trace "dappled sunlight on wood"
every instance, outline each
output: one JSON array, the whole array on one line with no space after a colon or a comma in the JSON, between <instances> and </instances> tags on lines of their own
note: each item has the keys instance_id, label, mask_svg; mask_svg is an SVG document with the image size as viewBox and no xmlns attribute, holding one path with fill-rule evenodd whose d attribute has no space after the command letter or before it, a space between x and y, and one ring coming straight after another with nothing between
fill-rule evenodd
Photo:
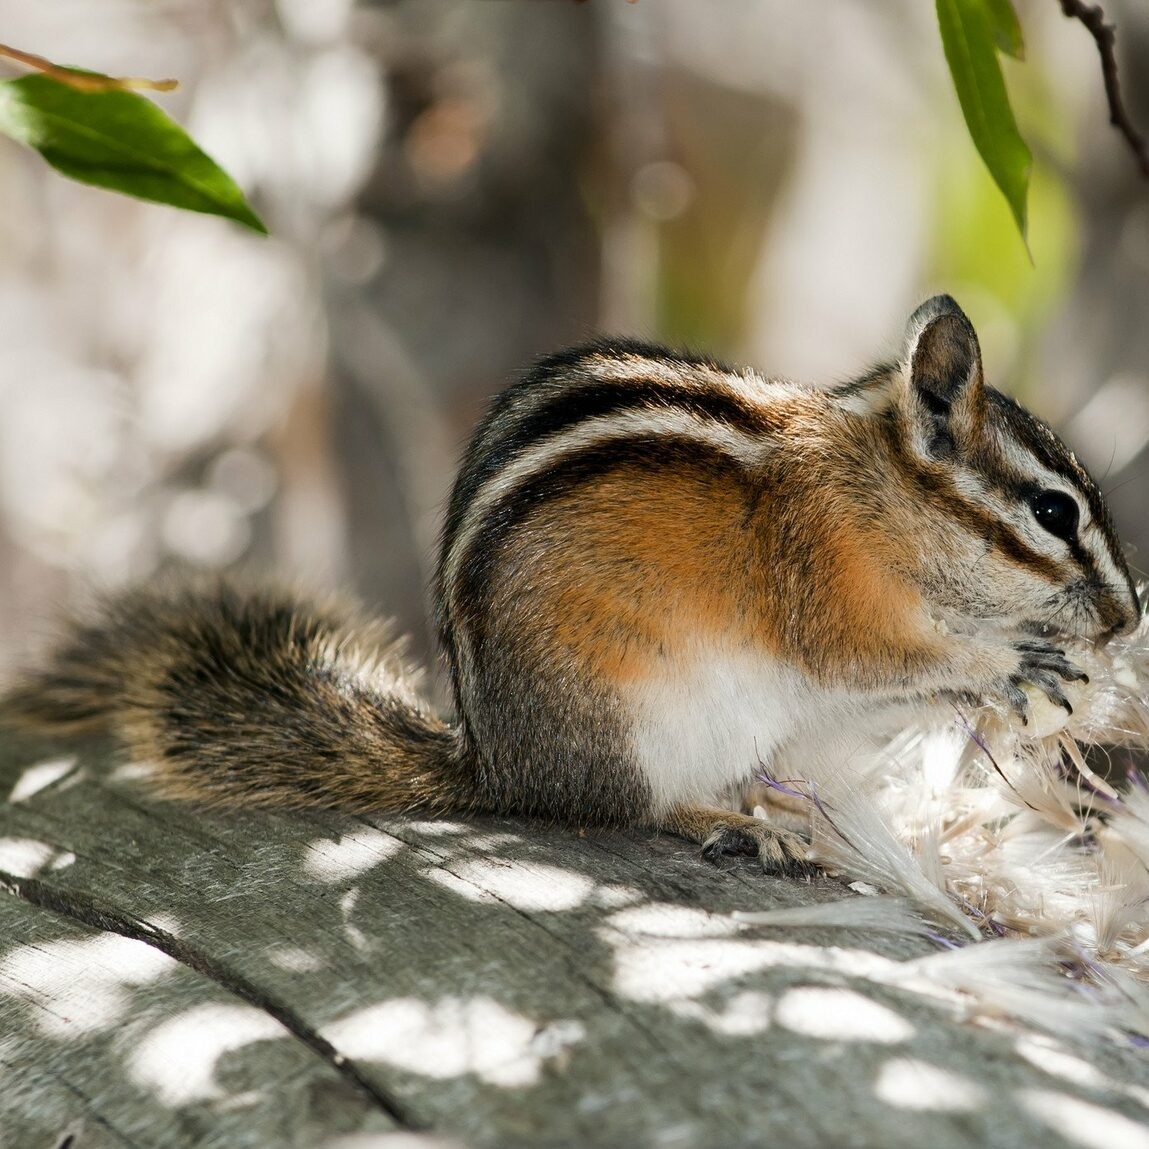
<instances>
[{"instance_id":1,"label":"dappled sunlight on wood","mask_svg":"<svg viewBox=\"0 0 1149 1149\"><path fill-rule=\"evenodd\" d=\"M875 1088L878 1097L895 1108L917 1110L956 1112L975 1110L985 1105L987 1098L986 1091L973 1080L922 1061L906 1058L890 1059L882 1065Z\"/></svg>"},{"instance_id":2,"label":"dappled sunlight on wood","mask_svg":"<svg viewBox=\"0 0 1149 1149\"><path fill-rule=\"evenodd\" d=\"M25 877L34 875L47 864L55 852L52 846L32 839L10 838L0 838L0 868L12 874Z\"/></svg>"},{"instance_id":3,"label":"dappled sunlight on wood","mask_svg":"<svg viewBox=\"0 0 1149 1149\"><path fill-rule=\"evenodd\" d=\"M336 841L320 839L308 845L303 861L303 873L323 882L336 882L353 877L383 862L404 846L402 842L373 828L359 828L342 835Z\"/></svg>"},{"instance_id":4,"label":"dappled sunlight on wood","mask_svg":"<svg viewBox=\"0 0 1149 1149\"><path fill-rule=\"evenodd\" d=\"M274 966L288 973L312 973L322 968L323 962L321 956L300 946L284 945L273 945L268 948L267 959Z\"/></svg>"},{"instance_id":5,"label":"dappled sunlight on wood","mask_svg":"<svg viewBox=\"0 0 1149 1149\"><path fill-rule=\"evenodd\" d=\"M1132 1120L1101 1105L1084 1101L1061 1092L1046 1090L1021 1090L1018 1098L1021 1104L1059 1136L1085 1149L1149 1149L1149 1126Z\"/></svg>"},{"instance_id":6,"label":"dappled sunlight on wood","mask_svg":"<svg viewBox=\"0 0 1149 1149\"><path fill-rule=\"evenodd\" d=\"M13 949L0 962L0 984L8 996L28 1001L35 1007L38 1027L46 1034L60 1038L109 1029L117 1025L131 1007L131 989L174 972L179 967L172 958L139 941L108 934L85 939L45 943Z\"/></svg>"},{"instance_id":7,"label":"dappled sunlight on wood","mask_svg":"<svg viewBox=\"0 0 1149 1149\"><path fill-rule=\"evenodd\" d=\"M523 911L531 912L571 910L585 902L592 892L595 883L584 875L543 864L502 859L477 860L425 871L426 876L466 898L473 900L496 900Z\"/></svg>"},{"instance_id":8,"label":"dappled sunlight on wood","mask_svg":"<svg viewBox=\"0 0 1149 1149\"><path fill-rule=\"evenodd\" d=\"M324 1028L323 1034L353 1059L381 1062L439 1080L471 1073L493 1085L508 1087L530 1086L538 1080L545 1061L564 1056L568 1049L586 1037L585 1025L575 1020L555 1020L542 1024L510 1010L487 996L470 998L446 997L430 1003L408 998L385 1002L344 1017Z\"/></svg>"},{"instance_id":9,"label":"dappled sunlight on wood","mask_svg":"<svg viewBox=\"0 0 1149 1149\"><path fill-rule=\"evenodd\" d=\"M75 768L77 760L75 754L37 763L26 768L20 775L8 796L7 801L14 803L23 801L64 778Z\"/></svg>"},{"instance_id":10,"label":"dappled sunlight on wood","mask_svg":"<svg viewBox=\"0 0 1149 1149\"><path fill-rule=\"evenodd\" d=\"M829 972L857 976L888 975L897 964L868 951L760 940L724 940L670 941L648 938L623 938L608 929L602 932L615 946L614 990L623 997L642 1002L663 1004L696 997L753 972L782 968Z\"/></svg>"},{"instance_id":11,"label":"dappled sunlight on wood","mask_svg":"<svg viewBox=\"0 0 1149 1149\"><path fill-rule=\"evenodd\" d=\"M245 1005L206 1004L184 1012L155 1026L131 1050L126 1059L126 1070L131 1080L154 1092L163 1103L174 1107L224 1096L224 1091L215 1079L216 1064L225 1054L257 1042L288 1039L291 1035L284 1027L261 1010Z\"/></svg>"},{"instance_id":12,"label":"dappled sunlight on wood","mask_svg":"<svg viewBox=\"0 0 1149 1149\"><path fill-rule=\"evenodd\" d=\"M788 990L777 1002L774 1011L774 1020L779 1025L801 1035L830 1041L869 1042L880 1044L901 1044L914 1036L914 1027L892 1009L849 989L837 987L804 986Z\"/></svg>"},{"instance_id":13,"label":"dappled sunlight on wood","mask_svg":"<svg viewBox=\"0 0 1149 1149\"><path fill-rule=\"evenodd\" d=\"M740 928L736 920L728 916L712 914L701 908L670 904L648 903L639 907L614 914L609 919L609 925L627 935L644 935L667 938L694 938L731 936L738 933Z\"/></svg>"},{"instance_id":14,"label":"dappled sunlight on wood","mask_svg":"<svg viewBox=\"0 0 1149 1149\"><path fill-rule=\"evenodd\" d=\"M684 999L669 1003L669 1007L676 1017L701 1022L716 1034L734 1037L744 1037L762 1033L770 1027L773 1011L773 998L758 991L749 990L734 994L718 1008L696 1001Z\"/></svg>"}]
</instances>

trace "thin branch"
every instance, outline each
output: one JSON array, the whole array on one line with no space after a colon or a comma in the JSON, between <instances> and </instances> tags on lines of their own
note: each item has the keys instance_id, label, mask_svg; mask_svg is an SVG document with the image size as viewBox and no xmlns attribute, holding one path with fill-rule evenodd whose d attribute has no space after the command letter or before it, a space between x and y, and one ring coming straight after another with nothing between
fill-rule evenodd
<instances>
[{"instance_id":1,"label":"thin branch","mask_svg":"<svg viewBox=\"0 0 1149 1149\"><path fill-rule=\"evenodd\" d=\"M169 91L178 87L178 80L153 80L136 77L113 77L61 67L42 57L0 43L0 57L4 57L37 70L60 82L79 90L89 92L132 89L145 89L159 91Z\"/></svg>"},{"instance_id":2,"label":"thin branch","mask_svg":"<svg viewBox=\"0 0 1149 1149\"><path fill-rule=\"evenodd\" d=\"M1100 55L1104 86L1110 113L1110 123L1120 131L1128 143L1142 175L1149 179L1149 144L1131 120L1122 98L1115 49L1115 26L1105 23L1105 13L1099 5L1092 6L1080 0L1059 0L1063 14L1068 18L1080 21L1094 38Z\"/></svg>"}]
</instances>

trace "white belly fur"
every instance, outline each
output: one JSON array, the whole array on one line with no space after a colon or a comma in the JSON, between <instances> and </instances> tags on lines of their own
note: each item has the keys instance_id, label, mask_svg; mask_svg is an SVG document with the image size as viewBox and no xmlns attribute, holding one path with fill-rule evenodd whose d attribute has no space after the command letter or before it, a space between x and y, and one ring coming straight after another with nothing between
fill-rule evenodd
<instances>
[{"instance_id":1,"label":"white belly fur","mask_svg":"<svg viewBox=\"0 0 1149 1149\"><path fill-rule=\"evenodd\" d=\"M636 759L649 784L656 809L663 811L680 802L716 803L729 788L748 782L784 743L809 724L817 690L798 672L772 658L728 651L701 652L684 673L641 684L632 694L637 720L632 741Z\"/></svg>"}]
</instances>

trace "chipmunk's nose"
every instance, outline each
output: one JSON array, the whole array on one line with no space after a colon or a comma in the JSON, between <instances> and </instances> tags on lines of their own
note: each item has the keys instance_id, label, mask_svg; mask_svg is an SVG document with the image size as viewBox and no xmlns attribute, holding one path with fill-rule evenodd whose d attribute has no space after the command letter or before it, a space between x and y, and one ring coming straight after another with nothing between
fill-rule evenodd
<instances>
[{"instance_id":1,"label":"chipmunk's nose","mask_svg":"<svg viewBox=\"0 0 1149 1149\"><path fill-rule=\"evenodd\" d=\"M1127 634L1137 628L1142 616L1142 607L1136 587L1131 582L1127 588L1108 588L1099 596L1098 607L1099 621L1106 629L1097 637L1097 645L1101 646L1114 637Z\"/></svg>"},{"instance_id":2,"label":"chipmunk's nose","mask_svg":"<svg viewBox=\"0 0 1149 1149\"><path fill-rule=\"evenodd\" d=\"M1142 604L1136 587L1130 579L1128 587L1130 601L1129 605L1130 609L1123 619L1123 623L1116 633L1121 634L1126 634L1136 629L1142 619Z\"/></svg>"}]
</instances>

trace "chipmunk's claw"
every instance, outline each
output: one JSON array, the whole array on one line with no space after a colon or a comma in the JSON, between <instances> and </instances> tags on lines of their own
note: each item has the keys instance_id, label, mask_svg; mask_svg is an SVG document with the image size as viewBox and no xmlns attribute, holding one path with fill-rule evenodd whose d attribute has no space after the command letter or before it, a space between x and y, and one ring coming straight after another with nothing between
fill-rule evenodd
<instances>
[{"instance_id":1,"label":"chipmunk's claw","mask_svg":"<svg viewBox=\"0 0 1149 1149\"><path fill-rule=\"evenodd\" d=\"M1008 677L1004 689L1005 699L1013 711L1028 725L1030 703L1023 687L1028 684L1042 691L1053 703L1072 716L1073 708L1063 689L1063 682L1089 682L1088 675L1066 658L1064 651L1050 644L1033 641L1025 641L1012 644L1020 656L1017 671Z\"/></svg>"}]
</instances>

